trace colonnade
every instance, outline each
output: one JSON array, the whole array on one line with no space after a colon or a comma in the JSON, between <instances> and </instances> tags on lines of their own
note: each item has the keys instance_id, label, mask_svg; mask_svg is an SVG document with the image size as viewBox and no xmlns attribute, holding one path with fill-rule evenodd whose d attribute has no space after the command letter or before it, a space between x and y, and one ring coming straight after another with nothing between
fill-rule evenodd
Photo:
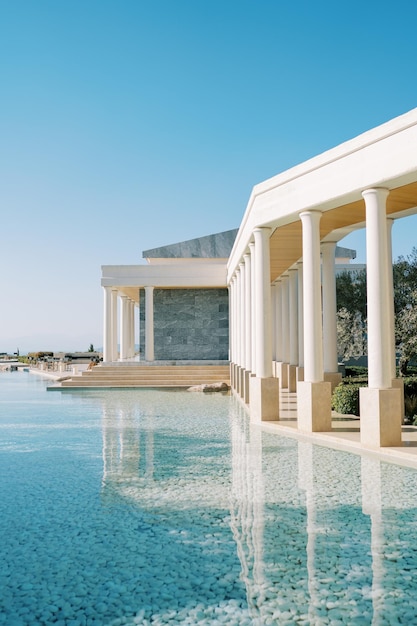
<instances>
[{"instance_id":1,"label":"colonnade","mask_svg":"<svg viewBox=\"0 0 417 626\"><path fill-rule=\"evenodd\" d=\"M114 287L104 286L104 315L103 362L125 361L131 359L135 356L136 331L135 314L136 302ZM154 286L145 286L145 361L154 361L154 297ZM118 298L120 302L120 307L118 307ZM120 317L118 321L118 312Z\"/></svg>"},{"instance_id":2,"label":"colonnade","mask_svg":"<svg viewBox=\"0 0 417 626\"><path fill-rule=\"evenodd\" d=\"M103 362L123 361L135 357L135 302L125 295L120 293L116 288L108 287L103 287L104 295L104 325L103 348ZM118 305L118 300L120 300L120 308Z\"/></svg>"},{"instance_id":3,"label":"colonnade","mask_svg":"<svg viewBox=\"0 0 417 626\"><path fill-rule=\"evenodd\" d=\"M232 389L249 405L251 420L279 420L279 387L297 391L299 430L306 432L331 431L331 390L339 381L337 350L335 260L336 241L320 242L321 210L306 210L299 213L302 226L302 257L271 284L270 253L271 226L255 227L241 260L229 274L230 304L230 352ZM361 441L368 446L401 445L401 395L398 382L395 378L394 323L391 246L391 221L386 214L387 188L370 188L361 193L365 202L367 246L368 355L369 387L360 390Z\"/></svg>"}]
</instances>

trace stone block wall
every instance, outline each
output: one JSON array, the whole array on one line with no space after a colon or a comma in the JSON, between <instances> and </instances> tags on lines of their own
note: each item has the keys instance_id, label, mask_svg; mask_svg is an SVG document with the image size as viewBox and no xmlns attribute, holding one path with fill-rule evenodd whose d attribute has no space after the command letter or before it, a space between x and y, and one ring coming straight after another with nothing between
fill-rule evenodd
<instances>
[{"instance_id":1,"label":"stone block wall","mask_svg":"<svg viewBox=\"0 0 417 626\"><path fill-rule=\"evenodd\" d=\"M229 340L229 311L228 290L224 288L210 289L166 289L154 288L154 346L155 360L228 360ZM144 356L145 340L145 298L144 289L140 289L140 353Z\"/></svg>"}]
</instances>

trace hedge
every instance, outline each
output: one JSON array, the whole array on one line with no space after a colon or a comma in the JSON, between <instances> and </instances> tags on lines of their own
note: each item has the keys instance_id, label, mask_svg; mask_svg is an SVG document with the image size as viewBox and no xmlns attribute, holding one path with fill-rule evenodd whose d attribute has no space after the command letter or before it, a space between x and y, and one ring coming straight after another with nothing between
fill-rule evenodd
<instances>
[{"instance_id":1,"label":"hedge","mask_svg":"<svg viewBox=\"0 0 417 626\"><path fill-rule=\"evenodd\" d=\"M350 414L359 415L359 388L367 386L367 379L363 376L357 376L353 377L345 377L342 381L334 390L332 398L332 408L336 411L342 414ZM417 376L404 377L404 388L405 410L406 418L411 419L417 418Z\"/></svg>"},{"instance_id":2,"label":"hedge","mask_svg":"<svg viewBox=\"0 0 417 626\"><path fill-rule=\"evenodd\" d=\"M332 408L336 411L342 414L351 414L359 416L359 389L368 385L366 383L358 384L348 384L340 383L334 390L332 397Z\"/></svg>"}]
</instances>

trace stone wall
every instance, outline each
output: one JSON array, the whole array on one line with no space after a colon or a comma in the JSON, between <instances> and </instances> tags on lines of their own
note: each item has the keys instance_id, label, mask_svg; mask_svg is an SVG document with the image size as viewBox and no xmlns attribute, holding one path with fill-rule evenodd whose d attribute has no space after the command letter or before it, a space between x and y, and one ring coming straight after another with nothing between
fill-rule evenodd
<instances>
[{"instance_id":1,"label":"stone wall","mask_svg":"<svg viewBox=\"0 0 417 626\"><path fill-rule=\"evenodd\" d=\"M229 313L228 290L224 288L210 289L164 289L154 288L154 344L155 360L228 360L229 340ZM140 288L140 354L144 356L145 342L145 301L144 290Z\"/></svg>"}]
</instances>

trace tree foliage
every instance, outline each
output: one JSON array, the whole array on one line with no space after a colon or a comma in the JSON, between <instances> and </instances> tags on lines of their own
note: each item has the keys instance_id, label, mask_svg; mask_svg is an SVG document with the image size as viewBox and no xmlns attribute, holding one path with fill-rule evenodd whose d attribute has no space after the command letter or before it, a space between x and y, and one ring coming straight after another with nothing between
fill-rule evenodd
<instances>
[{"instance_id":1,"label":"tree foliage","mask_svg":"<svg viewBox=\"0 0 417 626\"><path fill-rule=\"evenodd\" d=\"M399 363L400 373L403 376L407 374L407 367L409 362L417 357L417 288L409 293L407 304L396 314L395 324L396 340L396 344L401 354Z\"/></svg>"},{"instance_id":2,"label":"tree foliage","mask_svg":"<svg viewBox=\"0 0 417 626\"><path fill-rule=\"evenodd\" d=\"M398 314L409 305L413 302L413 294L417 289L417 248L413 247L411 254L406 257L400 256L397 261L393 264L394 298L395 313Z\"/></svg>"},{"instance_id":3,"label":"tree foliage","mask_svg":"<svg viewBox=\"0 0 417 626\"><path fill-rule=\"evenodd\" d=\"M366 333L366 270L361 270L354 272L345 271L336 276L337 320L337 335L338 355L345 359L352 356L367 354Z\"/></svg>"},{"instance_id":4,"label":"tree foliage","mask_svg":"<svg viewBox=\"0 0 417 626\"><path fill-rule=\"evenodd\" d=\"M354 316L358 312L361 316L362 320L366 319L366 270L360 270L353 272L345 271L336 276L336 284L337 309L345 309Z\"/></svg>"},{"instance_id":5,"label":"tree foliage","mask_svg":"<svg viewBox=\"0 0 417 626\"><path fill-rule=\"evenodd\" d=\"M344 358L355 355L366 354L367 313L366 278L366 270L355 272L343 272L336 277L337 308L338 314L338 352ZM417 248L414 247L410 255L405 257L400 256L393 265L394 300L396 348L400 353L400 370L402 375L406 375L408 363L417 357Z\"/></svg>"},{"instance_id":6,"label":"tree foliage","mask_svg":"<svg viewBox=\"0 0 417 626\"><path fill-rule=\"evenodd\" d=\"M351 313L346 308L342 308L337 311L337 335L338 355L344 359L354 356L366 354L367 348L366 342L365 325L359 312Z\"/></svg>"}]
</instances>

